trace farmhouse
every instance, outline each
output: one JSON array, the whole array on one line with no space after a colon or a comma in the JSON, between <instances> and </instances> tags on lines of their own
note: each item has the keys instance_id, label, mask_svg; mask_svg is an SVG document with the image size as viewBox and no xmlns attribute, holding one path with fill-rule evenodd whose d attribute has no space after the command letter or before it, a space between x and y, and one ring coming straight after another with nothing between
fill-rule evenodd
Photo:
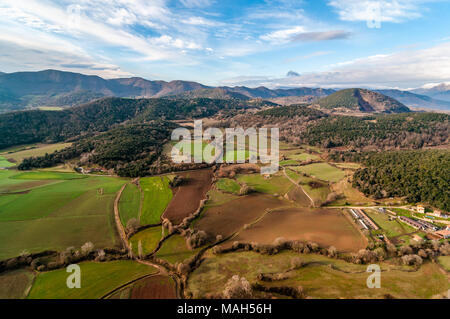
<instances>
[{"instance_id":1,"label":"farmhouse","mask_svg":"<svg viewBox=\"0 0 450 319\"><path fill-rule=\"evenodd\" d=\"M417 210L418 213L424 214L425 212L425 207L421 205L418 205L416 210Z\"/></svg>"},{"instance_id":2,"label":"farmhouse","mask_svg":"<svg viewBox=\"0 0 450 319\"><path fill-rule=\"evenodd\" d=\"M438 210L433 211L435 212L428 214L430 215L441 218L446 218L450 217L446 214Z\"/></svg>"}]
</instances>

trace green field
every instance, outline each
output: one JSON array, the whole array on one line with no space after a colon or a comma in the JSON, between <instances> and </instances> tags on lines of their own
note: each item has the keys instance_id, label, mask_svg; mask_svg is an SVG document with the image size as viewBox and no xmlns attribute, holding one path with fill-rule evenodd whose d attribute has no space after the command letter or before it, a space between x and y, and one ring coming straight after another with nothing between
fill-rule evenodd
<instances>
[{"instance_id":1,"label":"green field","mask_svg":"<svg viewBox=\"0 0 450 319\"><path fill-rule=\"evenodd\" d=\"M3 273L0 274L0 299L22 299L26 297L33 282L34 274L30 271L22 269L12 271Z\"/></svg>"},{"instance_id":2,"label":"green field","mask_svg":"<svg viewBox=\"0 0 450 319\"><path fill-rule=\"evenodd\" d=\"M34 180L65 180L82 179L87 177L87 176L75 173L56 172L50 171L30 171L28 172L20 173L9 178L11 178L11 179Z\"/></svg>"},{"instance_id":3,"label":"green field","mask_svg":"<svg viewBox=\"0 0 450 319\"><path fill-rule=\"evenodd\" d=\"M208 293L220 293L228 279L235 275L243 276L251 283L258 282L257 277L259 273L276 273L286 271L290 266L290 261L294 258L299 258L308 265L291 272L288 279L276 281L271 283L259 282L265 285L298 287L302 286L307 296L314 298L381 298L388 293L397 298L430 298L437 294L445 292L450 288L446 275L440 272L436 264L426 263L417 271L409 271L412 269L380 263L380 267L383 271L381 289L367 289L367 265L358 265L314 254L298 254L291 252L284 252L271 256L262 255L251 252L237 252L216 256L209 254L205 255L205 259L197 270L189 277L188 287L195 297L201 297Z\"/></svg>"},{"instance_id":4,"label":"green field","mask_svg":"<svg viewBox=\"0 0 450 319\"><path fill-rule=\"evenodd\" d=\"M68 177L63 173L50 173L51 180L44 180L41 173L32 174L27 177L35 176L37 180L18 178L10 172L1 172L0 177L0 189L12 191L11 187L18 190L22 188L28 189L21 193L5 194L0 196L0 260L18 255L24 250L33 253L49 249L62 250L70 246L79 247L88 241L93 242L96 248L113 247L118 244L114 222L113 211L113 204L116 193L127 180L122 178L84 176L80 179L68 179L56 180L54 176Z\"/></svg>"},{"instance_id":5,"label":"green field","mask_svg":"<svg viewBox=\"0 0 450 319\"><path fill-rule=\"evenodd\" d=\"M0 151L0 155L4 156L6 159L10 159L16 163L16 164L20 164L24 158L32 157L43 156L47 153L50 154L57 150L60 150L67 147L73 143L57 143L55 144L43 144L31 145L19 146L6 149Z\"/></svg>"},{"instance_id":6,"label":"green field","mask_svg":"<svg viewBox=\"0 0 450 319\"><path fill-rule=\"evenodd\" d=\"M156 254L156 257L163 259L173 264L177 262L181 262L194 255L200 249L191 250L187 248L186 242L185 238L179 235L173 235L166 240L163 244L160 249Z\"/></svg>"},{"instance_id":7,"label":"green field","mask_svg":"<svg viewBox=\"0 0 450 319\"><path fill-rule=\"evenodd\" d=\"M295 160L283 160L282 162L281 160L279 164L282 166L298 165L300 163Z\"/></svg>"},{"instance_id":8,"label":"green field","mask_svg":"<svg viewBox=\"0 0 450 319\"><path fill-rule=\"evenodd\" d=\"M244 175L240 174L235 177L241 183L245 183L256 191L258 192L265 193L283 195L288 192L293 185L285 176L279 175L273 175L269 178L266 179L263 175L259 174L252 174Z\"/></svg>"},{"instance_id":9,"label":"green field","mask_svg":"<svg viewBox=\"0 0 450 319\"><path fill-rule=\"evenodd\" d=\"M198 142L196 141L179 141L181 142L172 141L172 146L178 149L182 155L188 155L190 150L190 155L193 160L197 159L201 161L203 161L203 151L205 147L209 144L205 141ZM171 149L168 153L169 157L170 155ZM213 154L211 155L214 155L214 151Z\"/></svg>"},{"instance_id":10,"label":"green field","mask_svg":"<svg viewBox=\"0 0 450 319\"><path fill-rule=\"evenodd\" d=\"M302 161L315 160L320 159L319 156L307 153L301 153L299 154L295 154L287 155L288 158L292 160L298 161Z\"/></svg>"},{"instance_id":11,"label":"green field","mask_svg":"<svg viewBox=\"0 0 450 319\"><path fill-rule=\"evenodd\" d=\"M120 198L119 205L119 209L120 219L123 226L126 227L128 220L134 218L139 220L139 214L141 199L141 194L138 186L130 182L125 188Z\"/></svg>"},{"instance_id":12,"label":"green field","mask_svg":"<svg viewBox=\"0 0 450 319\"><path fill-rule=\"evenodd\" d=\"M252 151L246 150L232 150L230 151L226 151L224 158L224 161L227 162L237 162L238 158L246 160L250 158L250 156L255 155L256 157L257 153Z\"/></svg>"},{"instance_id":13,"label":"green field","mask_svg":"<svg viewBox=\"0 0 450 319\"><path fill-rule=\"evenodd\" d=\"M9 162L4 156L0 156L0 168L7 168L15 166L16 164Z\"/></svg>"},{"instance_id":14,"label":"green field","mask_svg":"<svg viewBox=\"0 0 450 319\"><path fill-rule=\"evenodd\" d=\"M315 163L309 165L294 167L293 169L307 174L318 179L332 182L336 182L342 179L346 176L345 172L337 168L332 166L327 163Z\"/></svg>"},{"instance_id":15,"label":"green field","mask_svg":"<svg viewBox=\"0 0 450 319\"><path fill-rule=\"evenodd\" d=\"M132 249L135 255L139 254L138 246L139 248L139 240L142 246L142 251L144 255L151 253L156 247L158 243L162 237L162 227L157 226L155 227L151 227L141 231L130 238L130 242L132 246Z\"/></svg>"},{"instance_id":16,"label":"green field","mask_svg":"<svg viewBox=\"0 0 450 319\"><path fill-rule=\"evenodd\" d=\"M226 178L222 178L218 180L216 184L218 189L226 192L238 194L240 190L240 185L235 180Z\"/></svg>"},{"instance_id":17,"label":"green field","mask_svg":"<svg viewBox=\"0 0 450 319\"><path fill-rule=\"evenodd\" d=\"M140 181L141 188L143 192L143 200L142 209L141 213L140 220L141 225L145 225L156 224L161 222L161 216L170 202L173 196L172 191L169 185L170 181L168 177L164 176L162 177L156 176L158 177L149 177L141 178Z\"/></svg>"},{"instance_id":18,"label":"green field","mask_svg":"<svg viewBox=\"0 0 450 319\"><path fill-rule=\"evenodd\" d=\"M93 262L84 262L79 264L81 271L81 288L77 289L69 289L66 284L67 277L71 274L66 272L65 268L38 274L30 292L28 298L33 299L97 299L102 297L111 291L129 282L149 274L156 273L158 269L129 260L123 260L121 261L115 261L99 263Z\"/></svg>"}]
</instances>

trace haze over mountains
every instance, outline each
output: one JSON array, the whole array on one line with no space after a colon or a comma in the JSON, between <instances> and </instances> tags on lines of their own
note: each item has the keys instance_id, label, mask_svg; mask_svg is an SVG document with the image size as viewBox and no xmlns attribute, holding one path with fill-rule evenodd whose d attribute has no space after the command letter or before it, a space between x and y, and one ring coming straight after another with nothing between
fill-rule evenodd
<instances>
[{"instance_id":1,"label":"haze over mountains","mask_svg":"<svg viewBox=\"0 0 450 319\"><path fill-rule=\"evenodd\" d=\"M196 82L182 81L152 81L137 77L113 79L104 79L98 76L93 76L55 70L44 70L46 71L32 72L0 73L0 112L6 112L42 106L73 106L83 104L99 98L109 96L133 98L157 98L162 97L193 98L238 99L242 100L265 99L279 104L308 103L317 101L336 92L336 90L320 88L295 88L269 89L265 87L250 88L245 86L233 87L209 87ZM433 95L449 99L444 101L425 95L399 90L378 90L377 92L395 99L408 106L426 109L433 109L450 110L450 97L448 86L441 86L428 89L421 89L420 92L429 92ZM379 108L375 106L372 111L383 111L383 107ZM371 108L360 105L362 110ZM390 112L389 105L385 111ZM391 105L392 101L387 104Z\"/></svg>"}]
</instances>

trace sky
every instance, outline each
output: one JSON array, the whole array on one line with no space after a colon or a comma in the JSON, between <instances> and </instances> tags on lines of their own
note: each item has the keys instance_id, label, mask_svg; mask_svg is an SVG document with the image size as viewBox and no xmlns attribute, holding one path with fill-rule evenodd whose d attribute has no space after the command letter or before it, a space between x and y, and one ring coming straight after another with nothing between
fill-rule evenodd
<instances>
[{"instance_id":1,"label":"sky","mask_svg":"<svg viewBox=\"0 0 450 319\"><path fill-rule=\"evenodd\" d=\"M450 81L450 0L187 0L37 0L0 0L0 72L32 71L55 69L112 78L137 76L152 80L190 80L213 86L224 85L233 86L238 85L276 87L327 87L414 88Z\"/></svg>"}]
</instances>

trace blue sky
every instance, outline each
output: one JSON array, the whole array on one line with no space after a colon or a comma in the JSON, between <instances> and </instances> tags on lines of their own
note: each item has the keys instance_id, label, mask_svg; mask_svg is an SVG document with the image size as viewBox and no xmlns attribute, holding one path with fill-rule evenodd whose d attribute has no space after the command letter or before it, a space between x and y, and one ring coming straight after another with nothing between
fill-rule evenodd
<instances>
[{"instance_id":1,"label":"blue sky","mask_svg":"<svg viewBox=\"0 0 450 319\"><path fill-rule=\"evenodd\" d=\"M176 79L197 81L209 85L238 85L278 87L314 86L327 87L340 87L409 88L450 81L450 1L426 0L249 0L101 0L87 1L23 0L0 0L0 71L9 72L50 68L97 75L107 78L137 76L153 80L172 80ZM298 76L285 76L289 70L296 72Z\"/></svg>"}]
</instances>

